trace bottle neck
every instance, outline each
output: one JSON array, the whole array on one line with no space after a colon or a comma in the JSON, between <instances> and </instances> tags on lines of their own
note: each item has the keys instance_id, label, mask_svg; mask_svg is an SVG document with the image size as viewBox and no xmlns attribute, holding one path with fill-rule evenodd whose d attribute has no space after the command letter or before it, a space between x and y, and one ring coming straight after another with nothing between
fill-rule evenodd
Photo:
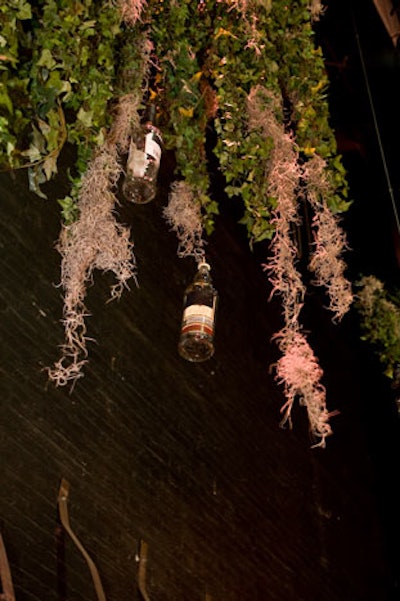
<instances>
[{"instance_id":1,"label":"bottle neck","mask_svg":"<svg viewBox=\"0 0 400 601\"><path fill-rule=\"evenodd\" d=\"M198 271L195 277L195 282L202 282L211 284L211 280L210 267L208 264L204 263L200 263L198 267Z\"/></svg>"},{"instance_id":2,"label":"bottle neck","mask_svg":"<svg viewBox=\"0 0 400 601\"><path fill-rule=\"evenodd\" d=\"M143 120L142 123L146 126L152 125L156 125L156 106L153 104L148 104L146 108L143 116Z\"/></svg>"}]
</instances>

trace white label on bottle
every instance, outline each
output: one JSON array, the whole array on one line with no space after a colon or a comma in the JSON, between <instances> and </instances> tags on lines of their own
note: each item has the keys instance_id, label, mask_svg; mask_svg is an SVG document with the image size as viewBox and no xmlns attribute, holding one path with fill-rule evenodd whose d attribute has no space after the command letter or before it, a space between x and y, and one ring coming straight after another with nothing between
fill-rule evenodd
<instances>
[{"instance_id":1,"label":"white label on bottle","mask_svg":"<svg viewBox=\"0 0 400 601\"><path fill-rule=\"evenodd\" d=\"M145 153L153 158L155 163L159 165L161 157L161 148L157 141L155 140L152 132L149 132L145 138Z\"/></svg>"},{"instance_id":2,"label":"white label on bottle","mask_svg":"<svg viewBox=\"0 0 400 601\"><path fill-rule=\"evenodd\" d=\"M188 307L187 307L184 312L184 317L194 316L193 315L205 317L209 319L213 319L214 313L214 309L215 308L204 305L192 305Z\"/></svg>"},{"instance_id":3,"label":"white label on bottle","mask_svg":"<svg viewBox=\"0 0 400 601\"><path fill-rule=\"evenodd\" d=\"M192 332L196 332L208 334L209 336L213 336L214 328L214 316L215 308L204 305L191 305L184 310L183 315L182 327L181 332L183 333Z\"/></svg>"},{"instance_id":4,"label":"white label on bottle","mask_svg":"<svg viewBox=\"0 0 400 601\"><path fill-rule=\"evenodd\" d=\"M145 152L137 148L135 143L132 140L131 142L127 164L127 171L134 177L143 177L145 174L147 168L148 160Z\"/></svg>"}]
</instances>

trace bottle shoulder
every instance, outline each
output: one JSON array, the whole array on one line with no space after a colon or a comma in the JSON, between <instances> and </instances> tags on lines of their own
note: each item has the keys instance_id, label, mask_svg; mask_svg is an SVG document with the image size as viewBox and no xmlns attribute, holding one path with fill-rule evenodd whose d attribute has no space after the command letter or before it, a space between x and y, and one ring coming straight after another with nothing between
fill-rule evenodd
<instances>
[{"instance_id":1,"label":"bottle shoulder","mask_svg":"<svg viewBox=\"0 0 400 601\"><path fill-rule=\"evenodd\" d=\"M211 282L197 281L190 283L188 287L189 288L195 288L193 289L200 288L211 288L213 287Z\"/></svg>"},{"instance_id":2,"label":"bottle shoulder","mask_svg":"<svg viewBox=\"0 0 400 601\"><path fill-rule=\"evenodd\" d=\"M141 125L141 126L143 130L147 133L153 133L161 137L161 130L154 124L150 122L146 122Z\"/></svg>"},{"instance_id":3,"label":"bottle shoulder","mask_svg":"<svg viewBox=\"0 0 400 601\"><path fill-rule=\"evenodd\" d=\"M208 290L214 294L216 294L216 290L214 288L209 266L205 264L201 264L198 270L191 283L187 286L186 291L189 292L189 291L202 290L203 291Z\"/></svg>"},{"instance_id":4,"label":"bottle shoulder","mask_svg":"<svg viewBox=\"0 0 400 601\"><path fill-rule=\"evenodd\" d=\"M217 293L216 289L213 286L211 282L201 282L196 281L198 282L193 282L187 286L186 290L186 294L189 294L193 292L200 291L204 293L204 292L208 292L213 295L216 295Z\"/></svg>"}]
</instances>

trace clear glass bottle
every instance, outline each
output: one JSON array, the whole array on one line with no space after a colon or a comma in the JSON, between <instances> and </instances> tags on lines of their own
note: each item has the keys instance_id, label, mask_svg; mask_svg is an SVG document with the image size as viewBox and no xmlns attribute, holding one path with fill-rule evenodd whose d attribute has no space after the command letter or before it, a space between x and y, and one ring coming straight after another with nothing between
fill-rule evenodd
<instances>
[{"instance_id":1,"label":"clear glass bottle","mask_svg":"<svg viewBox=\"0 0 400 601\"><path fill-rule=\"evenodd\" d=\"M122 185L122 193L128 201L140 204L145 204L151 201L155 197L157 190L157 177L160 164L163 143L160 130L155 126L156 113L156 109L154 105L148 105L143 122L138 130L132 134L126 168L126 173L124 181Z\"/></svg>"},{"instance_id":2,"label":"clear glass bottle","mask_svg":"<svg viewBox=\"0 0 400 601\"><path fill-rule=\"evenodd\" d=\"M201 362L210 358L214 353L214 342L215 314L218 296L217 291L213 288L210 272L210 265L204 262L198 263L198 271L193 281L185 290L184 301L184 306L180 338L178 346L179 354L185 359L192 362Z\"/></svg>"}]
</instances>

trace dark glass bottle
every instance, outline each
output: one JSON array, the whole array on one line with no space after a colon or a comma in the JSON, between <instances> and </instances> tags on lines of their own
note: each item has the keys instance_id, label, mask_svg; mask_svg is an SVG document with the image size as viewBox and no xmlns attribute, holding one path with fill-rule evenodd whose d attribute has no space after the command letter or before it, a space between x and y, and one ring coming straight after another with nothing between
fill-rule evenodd
<instances>
[{"instance_id":1,"label":"dark glass bottle","mask_svg":"<svg viewBox=\"0 0 400 601\"><path fill-rule=\"evenodd\" d=\"M132 133L129 152L127 161L125 178L122 187L122 192L127 200L138 204L145 204L151 201L155 197L157 190L157 177L160 164L163 143L160 130L155 126L156 110L155 105L148 105L144 120L140 127L137 131Z\"/></svg>"},{"instance_id":2,"label":"dark glass bottle","mask_svg":"<svg viewBox=\"0 0 400 601\"><path fill-rule=\"evenodd\" d=\"M209 359L214 353L214 342L215 314L218 295L212 284L209 264L203 262L198 264L198 271L192 283L187 287L184 297L184 306L180 338L178 347L179 353L184 359L193 362L200 362Z\"/></svg>"}]
</instances>

